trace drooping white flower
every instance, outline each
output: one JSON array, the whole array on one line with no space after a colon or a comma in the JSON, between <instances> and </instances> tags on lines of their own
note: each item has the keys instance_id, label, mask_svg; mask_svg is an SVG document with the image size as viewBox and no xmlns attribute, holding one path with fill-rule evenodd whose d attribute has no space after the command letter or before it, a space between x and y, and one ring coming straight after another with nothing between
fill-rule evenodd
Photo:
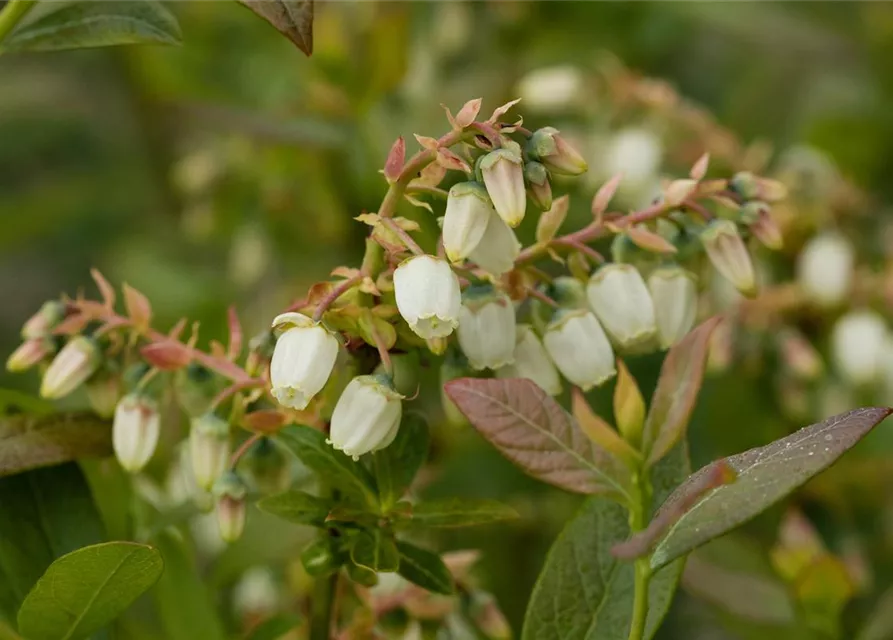
<instances>
[{"instance_id":1,"label":"drooping white flower","mask_svg":"<svg viewBox=\"0 0 893 640\"><path fill-rule=\"evenodd\" d=\"M348 385L337 402L331 419L329 440L333 447L356 459L361 455L388 447L396 437L402 417L402 402L403 396L394 389L390 380L383 376L367 376L355 377Z\"/></svg>"},{"instance_id":2,"label":"drooping white flower","mask_svg":"<svg viewBox=\"0 0 893 640\"><path fill-rule=\"evenodd\" d=\"M617 374L613 351L607 336L593 313L584 309L560 310L547 327L544 336L543 342L550 357L564 377L585 391L595 386L599 386Z\"/></svg>"},{"instance_id":3,"label":"drooping white flower","mask_svg":"<svg viewBox=\"0 0 893 640\"><path fill-rule=\"evenodd\" d=\"M535 111L556 111L572 105L580 99L583 86L583 76L577 68L567 65L538 68L524 75L518 83L518 94L526 108Z\"/></svg>"},{"instance_id":4,"label":"drooping white flower","mask_svg":"<svg viewBox=\"0 0 893 640\"><path fill-rule=\"evenodd\" d=\"M866 310L858 310L850 312L838 319L832 331L831 340L831 356L837 370L845 380L855 385L869 384L876 381L882 367L882 359L885 352L884 346L889 338L887 327L883 317L874 311Z\"/></svg>"},{"instance_id":5,"label":"drooping white flower","mask_svg":"<svg viewBox=\"0 0 893 640\"><path fill-rule=\"evenodd\" d=\"M53 359L43 377L40 389L40 396L49 399L56 399L66 396L77 388L96 372L100 364L101 357L99 349L94 340L81 336L76 336L67 343Z\"/></svg>"},{"instance_id":6,"label":"drooping white flower","mask_svg":"<svg viewBox=\"0 0 893 640\"><path fill-rule=\"evenodd\" d=\"M526 197L523 162L520 154L511 149L501 148L487 154L480 162L481 174L488 193L496 211L503 220L511 227L517 227L523 219L526 211Z\"/></svg>"},{"instance_id":7,"label":"drooping white flower","mask_svg":"<svg viewBox=\"0 0 893 640\"><path fill-rule=\"evenodd\" d=\"M656 332L655 312L649 291L639 271L631 264L613 263L602 266L591 277L587 285L587 295L590 306L607 332L618 345L624 348L630 348L650 341Z\"/></svg>"},{"instance_id":8,"label":"drooping white flower","mask_svg":"<svg viewBox=\"0 0 893 640\"><path fill-rule=\"evenodd\" d=\"M648 129L632 127L617 132L612 138L605 152L605 173L609 175L623 174L625 183L641 186L650 183L658 172L662 161L663 151L663 146L657 135Z\"/></svg>"},{"instance_id":9,"label":"drooping white flower","mask_svg":"<svg viewBox=\"0 0 893 640\"><path fill-rule=\"evenodd\" d=\"M557 369L550 359L540 339L529 325L518 325L516 343L514 353L514 362L501 368L497 372L497 378L525 378L533 381L548 394L554 396L559 395L563 389Z\"/></svg>"},{"instance_id":10,"label":"drooping white flower","mask_svg":"<svg viewBox=\"0 0 893 640\"><path fill-rule=\"evenodd\" d=\"M496 292L490 287L483 288L470 288L465 292L457 332L459 344L471 367L478 370L488 368L495 369L513 362L515 346L515 310L511 299L503 293Z\"/></svg>"},{"instance_id":11,"label":"drooping white flower","mask_svg":"<svg viewBox=\"0 0 893 640\"><path fill-rule=\"evenodd\" d=\"M414 332L424 339L441 338L450 335L458 325L461 306L461 293L459 281L446 261L427 255L420 255L407 259L395 270L393 278L396 302L399 312Z\"/></svg>"},{"instance_id":12,"label":"drooping white flower","mask_svg":"<svg viewBox=\"0 0 893 640\"><path fill-rule=\"evenodd\" d=\"M855 258L853 247L845 237L834 231L823 233L811 239L803 248L797 259L797 279L804 293L813 301L824 306L832 306L840 304L847 298L852 284Z\"/></svg>"},{"instance_id":13,"label":"drooping white flower","mask_svg":"<svg viewBox=\"0 0 893 640\"><path fill-rule=\"evenodd\" d=\"M229 465L231 450L229 431L229 424L212 413L208 413L192 420L189 436L189 446L192 469L197 485L206 490L210 491L219 477L225 472Z\"/></svg>"},{"instance_id":14,"label":"drooping white flower","mask_svg":"<svg viewBox=\"0 0 893 640\"><path fill-rule=\"evenodd\" d=\"M681 340L690 330L695 322L697 310L697 290L695 277L691 272L676 266L658 268L648 276L648 287L652 299L661 349L667 349Z\"/></svg>"},{"instance_id":15,"label":"drooping white flower","mask_svg":"<svg viewBox=\"0 0 893 640\"><path fill-rule=\"evenodd\" d=\"M700 238L708 257L713 265L720 274L734 284L737 289L746 295L753 295L756 291L756 277L751 257L740 235L736 224L730 220L721 219L713 221L701 234Z\"/></svg>"},{"instance_id":16,"label":"drooping white flower","mask_svg":"<svg viewBox=\"0 0 893 640\"><path fill-rule=\"evenodd\" d=\"M513 230L496 214L491 214L484 236L469 256L470 260L474 262L485 271L497 279L514 268L514 262L521 250L521 246L517 239Z\"/></svg>"},{"instance_id":17,"label":"drooping white flower","mask_svg":"<svg viewBox=\"0 0 893 640\"><path fill-rule=\"evenodd\" d=\"M156 449L160 433L160 418L156 402L147 396L134 393L130 393L120 400L116 409L113 421L112 441L115 454L123 469L133 473L139 471L148 463Z\"/></svg>"},{"instance_id":18,"label":"drooping white flower","mask_svg":"<svg viewBox=\"0 0 893 640\"><path fill-rule=\"evenodd\" d=\"M273 320L273 328L282 331L276 343L270 365L271 392L278 402L284 406L300 410L305 409L312 399L325 385L333 369L338 353L338 341L334 334L320 324L299 313L284 313Z\"/></svg>"},{"instance_id":19,"label":"drooping white flower","mask_svg":"<svg viewBox=\"0 0 893 640\"><path fill-rule=\"evenodd\" d=\"M457 262L466 258L477 246L483 237L491 214L495 211L485 188L477 182L463 182L455 185L449 190L442 232L443 244L448 259L452 262Z\"/></svg>"}]
</instances>

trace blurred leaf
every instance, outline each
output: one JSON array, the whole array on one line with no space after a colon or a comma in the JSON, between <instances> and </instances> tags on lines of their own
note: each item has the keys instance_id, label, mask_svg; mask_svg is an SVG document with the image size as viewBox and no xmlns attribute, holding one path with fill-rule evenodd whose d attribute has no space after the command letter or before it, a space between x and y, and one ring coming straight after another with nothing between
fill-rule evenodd
<instances>
[{"instance_id":1,"label":"blurred leaf","mask_svg":"<svg viewBox=\"0 0 893 640\"><path fill-rule=\"evenodd\" d=\"M670 349L664 361L646 420L643 435L643 451L650 466L662 458L684 435L702 383L710 337L720 320L718 316L706 321L693 330L681 341Z\"/></svg>"},{"instance_id":2,"label":"blurred leaf","mask_svg":"<svg viewBox=\"0 0 893 640\"><path fill-rule=\"evenodd\" d=\"M324 527L326 520L333 506L331 502L322 498L297 490L291 490L260 500L257 504L258 508L293 523L318 527Z\"/></svg>"},{"instance_id":3,"label":"blurred leaf","mask_svg":"<svg viewBox=\"0 0 893 640\"><path fill-rule=\"evenodd\" d=\"M28 592L55 559L74 550L103 541L105 537L100 520L82 473L75 463L35 470L14 476L0 479L0 586L0 608L12 619Z\"/></svg>"},{"instance_id":4,"label":"blurred leaf","mask_svg":"<svg viewBox=\"0 0 893 640\"><path fill-rule=\"evenodd\" d=\"M52 402L23 392L11 389L0 389L0 415L4 416L21 414L38 415L46 415L56 412L55 406Z\"/></svg>"},{"instance_id":5,"label":"blurred leaf","mask_svg":"<svg viewBox=\"0 0 893 640\"><path fill-rule=\"evenodd\" d=\"M401 562L400 555L393 537L387 532L379 528L362 531L355 539L351 548L350 556L354 564L376 572L396 572Z\"/></svg>"},{"instance_id":6,"label":"blurred leaf","mask_svg":"<svg viewBox=\"0 0 893 640\"><path fill-rule=\"evenodd\" d=\"M110 539L126 540L132 538L132 507L134 498L132 476L123 469L113 457L101 460L81 460L80 464L96 506Z\"/></svg>"},{"instance_id":7,"label":"blurred leaf","mask_svg":"<svg viewBox=\"0 0 893 640\"><path fill-rule=\"evenodd\" d=\"M268 22L295 44L301 51L310 57L313 47L313 31L314 5L313 0L241 0L239 1Z\"/></svg>"},{"instance_id":8,"label":"blurred leaf","mask_svg":"<svg viewBox=\"0 0 893 640\"><path fill-rule=\"evenodd\" d=\"M54 465L84 457L103 457L112 454L110 424L91 413L83 412L36 417L21 415L0 418L0 476L17 474L30 469Z\"/></svg>"},{"instance_id":9,"label":"blurred leaf","mask_svg":"<svg viewBox=\"0 0 893 640\"><path fill-rule=\"evenodd\" d=\"M451 498L449 499L425 501L412 506L405 519L406 524L422 527L443 528L476 526L489 524L506 520L517 519L518 513L509 506L494 500L481 499ZM397 524L403 524L398 519Z\"/></svg>"},{"instance_id":10,"label":"blurred leaf","mask_svg":"<svg viewBox=\"0 0 893 640\"><path fill-rule=\"evenodd\" d=\"M475 427L510 460L534 477L569 491L587 494L605 493L617 497L627 495L628 470L611 455L588 438L578 427L568 413L532 381L525 379L483 379L464 378L448 382L444 387L448 396Z\"/></svg>"},{"instance_id":11,"label":"blurred leaf","mask_svg":"<svg viewBox=\"0 0 893 640\"><path fill-rule=\"evenodd\" d=\"M832 637L840 637L840 617L845 606L854 595L856 588L846 567L841 560L828 554L822 556L809 565L798 577L793 586L794 592L808 626Z\"/></svg>"},{"instance_id":12,"label":"blurred leaf","mask_svg":"<svg viewBox=\"0 0 893 640\"><path fill-rule=\"evenodd\" d=\"M180 28L174 16L159 2L152 0L110 0L103 2L63 2L41 3L12 33L4 42L3 51L46 51L143 43L166 44L178 44L181 39Z\"/></svg>"},{"instance_id":13,"label":"blurred leaf","mask_svg":"<svg viewBox=\"0 0 893 640\"><path fill-rule=\"evenodd\" d=\"M791 435L767 445L724 459L739 474L736 482L716 488L679 518L658 545L652 555L651 566L656 569L696 548L702 544L733 529L766 509L830 465L893 411L887 408L864 408L833 417L821 423L804 428ZM690 485L698 482L699 476L709 471L709 466L691 475L667 500L660 510L673 509L674 503L687 495Z\"/></svg>"},{"instance_id":14,"label":"blurred leaf","mask_svg":"<svg viewBox=\"0 0 893 640\"><path fill-rule=\"evenodd\" d=\"M406 491L416 474L427 458L430 442L429 428L424 418L417 414L406 414L403 418L395 440L388 447L373 453L373 465L379 496L383 509L389 509Z\"/></svg>"},{"instance_id":15,"label":"blurred leaf","mask_svg":"<svg viewBox=\"0 0 893 640\"><path fill-rule=\"evenodd\" d=\"M626 640L629 634L633 603L634 564L616 559L611 552L612 546L629 535L628 513L624 507L600 497L592 497L587 500L573 520L566 526L553 545L532 593L521 636L522 640ZM650 602L645 639L653 636L668 609L684 563L680 560L654 573L649 586ZM679 445L652 470L654 504L659 504L688 473L688 456L684 445Z\"/></svg>"},{"instance_id":16,"label":"blurred leaf","mask_svg":"<svg viewBox=\"0 0 893 640\"><path fill-rule=\"evenodd\" d=\"M269 619L258 625L248 636L248 640L278 640L297 627L302 623L302 618L295 614L282 614Z\"/></svg>"},{"instance_id":17,"label":"blurred leaf","mask_svg":"<svg viewBox=\"0 0 893 640\"><path fill-rule=\"evenodd\" d=\"M369 472L360 464L341 452L334 449L327 443L324 434L308 426L290 426L281 430L278 435L279 440L288 448L307 466L332 486L350 495L363 499L370 505L377 505L377 498L374 480Z\"/></svg>"},{"instance_id":18,"label":"blurred leaf","mask_svg":"<svg viewBox=\"0 0 893 640\"><path fill-rule=\"evenodd\" d=\"M161 554L152 547L130 542L109 542L83 548L65 555L53 563L27 596L18 614L18 629L28 638L34 640L76 640L87 637L110 622L132 604L134 600L157 581L163 570Z\"/></svg>"},{"instance_id":19,"label":"blurred leaf","mask_svg":"<svg viewBox=\"0 0 893 640\"><path fill-rule=\"evenodd\" d=\"M569 197L565 195L553 200L552 207L541 215L538 221L536 231L536 242L542 244L546 244L552 240L564 221L567 215L569 207Z\"/></svg>"},{"instance_id":20,"label":"blurred leaf","mask_svg":"<svg viewBox=\"0 0 893 640\"><path fill-rule=\"evenodd\" d=\"M887 640L893 636L893 588L890 588L882 594L875 606L873 611L856 637L857 640Z\"/></svg>"},{"instance_id":21,"label":"blurred leaf","mask_svg":"<svg viewBox=\"0 0 893 640\"><path fill-rule=\"evenodd\" d=\"M451 574L439 555L416 546L405 542L396 542L400 558L398 573L411 582L431 592L449 595L454 594L454 586Z\"/></svg>"}]
</instances>

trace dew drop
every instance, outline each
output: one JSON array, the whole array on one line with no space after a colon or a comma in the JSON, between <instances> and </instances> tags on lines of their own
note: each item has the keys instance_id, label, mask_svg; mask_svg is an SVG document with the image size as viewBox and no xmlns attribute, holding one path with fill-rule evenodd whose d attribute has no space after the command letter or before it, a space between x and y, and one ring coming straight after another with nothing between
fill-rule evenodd
<instances>
[{"instance_id":1,"label":"dew drop","mask_svg":"<svg viewBox=\"0 0 893 640\"><path fill-rule=\"evenodd\" d=\"M824 436L824 440L829 442L833 440L833 436L830 434Z\"/></svg>"}]
</instances>

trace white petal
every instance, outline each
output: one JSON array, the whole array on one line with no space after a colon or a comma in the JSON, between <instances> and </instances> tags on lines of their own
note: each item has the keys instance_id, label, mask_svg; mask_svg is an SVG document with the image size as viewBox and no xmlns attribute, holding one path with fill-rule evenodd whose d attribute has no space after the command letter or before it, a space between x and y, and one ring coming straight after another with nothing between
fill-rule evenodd
<instances>
[{"instance_id":1,"label":"white petal","mask_svg":"<svg viewBox=\"0 0 893 640\"><path fill-rule=\"evenodd\" d=\"M549 326L544 337L545 348L553 361L564 376L585 391L606 381L616 374L613 352L608 339L595 316L589 312L573 312Z\"/></svg>"},{"instance_id":2,"label":"white petal","mask_svg":"<svg viewBox=\"0 0 893 640\"><path fill-rule=\"evenodd\" d=\"M518 338L514 353L514 362L497 370L497 378L527 378L534 382L547 393L554 396L561 394L562 386L558 372L554 364L549 358L543 345L530 327L526 325L519 325L517 329Z\"/></svg>"},{"instance_id":3,"label":"white petal","mask_svg":"<svg viewBox=\"0 0 893 640\"><path fill-rule=\"evenodd\" d=\"M695 323L697 308L697 294L694 276L687 271L677 268L657 269L649 276L648 285L654 306L661 348L668 348L683 338L690 330Z\"/></svg>"},{"instance_id":4,"label":"white petal","mask_svg":"<svg viewBox=\"0 0 893 640\"><path fill-rule=\"evenodd\" d=\"M338 352L338 340L319 323L306 328L296 327L287 330L277 341L271 361L270 373L273 396L283 405L300 410L305 408L310 401L325 385L333 369Z\"/></svg>"},{"instance_id":5,"label":"white petal","mask_svg":"<svg viewBox=\"0 0 893 640\"><path fill-rule=\"evenodd\" d=\"M798 257L797 266L798 280L803 291L813 300L823 305L830 306L839 304L845 300L851 288L855 258L852 246L846 238L835 232L828 232L815 237L806 244Z\"/></svg>"},{"instance_id":6,"label":"white petal","mask_svg":"<svg viewBox=\"0 0 893 640\"><path fill-rule=\"evenodd\" d=\"M587 287L587 294L590 305L605 329L618 344L624 347L628 347L645 342L653 336L656 330L654 308L647 286L636 268L628 264L610 264L602 267L591 277Z\"/></svg>"},{"instance_id":7,"label":"white petal","mask_svg":"<svg viewBox=\"0 0 893 640\"><path fill-rule=\"evenodd\" d=\"M485 271L497 278L510 271L514 268L514 262L520 252L521 246L514 233L498 215L491 215L486 231L477 247L470 253L469 258Z\"/></svg>"}]
</instances>

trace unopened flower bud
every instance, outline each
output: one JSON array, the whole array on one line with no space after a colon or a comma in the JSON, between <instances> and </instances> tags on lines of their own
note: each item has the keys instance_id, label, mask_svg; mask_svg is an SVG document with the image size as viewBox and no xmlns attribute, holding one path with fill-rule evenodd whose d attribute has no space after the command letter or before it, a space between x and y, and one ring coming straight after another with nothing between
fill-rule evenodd
<instances>
[{"instance_id":1,"label":"unopened flower bud","mask_svg":"<svg viewBox=\"0 0 893 640\"><path fill-rule=\"evenodd\" d=\"M113 372L107 372L103 375L96 375L84 385L92 409L102 418L111 418L115 412L122 393L121 377Z\"/></svg>"},{"instance_id":2,"label":"unopened flower bud","mask_svg":"<svg viewBox=\"0 0 893 640\"><path fill-rule=\"evenodd\" d=\"M53 353L54 349L53 342L45 338L34 338L24 341L9 357L6 363L6 367L9 372L16 373L26 371L39 363Z\"/></svg>"},{"instance_id":3,"label":"unopened flower bud","mask_svg":"<svg viewBox=\"0 0 893 640\"><path fill-rule=\"evenodd\" d=\"M482 158L480 165L481 174L488 193L496 211L503 220L511 227L517 227L523 219L526 211L526 195L524 183L524 172L521 156L510 149L502 148L491 152Z\"/></svg>"},{"instance_id":4,"label":"unopened flower bud","mask_svg":"<svg viewBox=\"0 0 893 640\"><path fill-rule=\"evenodd\" d=\"M754 295L756 291L756 280L752 260L734 222L727 220L714 220L701 234L700 238L710 261L720 274L731 282L740 291L746 295Z\"/></svg>"},{"instance_id":5,"label":"unopened flower bud","mask_svg":"<svg viewBox=\"0 0 893 640\"><path fill-rule=\"evenodd\" d=\"M804 380L816 380L821 376L824 370L824 365L818 352L805 336L797 330L792 328L786 328L778 333L778 342L781 359L788 370L798 378Z\"/></svg>"},{"instance_id":6,"label":"unopened flower bud","mask_svg":"<svg viewBox=\"0 0 893 640\"><path fill-rule=\"evenodd\" d=\"M852 245L845 237L836 232L831 231L820 234L807 242L798 257L797 266L797 279L804 293L813 301L824 306L835 306L846 300L852 286L855 257Z\"/></svg>"},{"instance_id":7,"label":"unopened flower bud","mask_svg":"<svg viewBox=\"0 0 893 640\"><path fill-rule=\"evenodd\" d=\"M194 477L198 486L207 491L211 490L217 480L228 468L231 452L229 424L214 414L208 413L192 420L189 436L189 444L191 464Z\"/></svg>"},{"instance_id":8,"label":"unopened flower bud","mask_svg":"<svg viewBox=\"0 0 893 640\"><path fill-rule=\"evenodd\" d=\"M521 246L517 239L513 230L497 215L491 215L487 228L484 235L475 250L470 254L469 258L490 275L497 279L514 268L514 262L520 252Z\"/></svg>"},{"instance_id":9,"label":"unopened flower bud","mask_svg":"<svg viewBox=\"0 0 893 640\"><path fill-rule=\"evenodd\" d=\"M273 320L273 327L284 331L279 337L271 360L270 375L273 396L284 406L300 410L305 409L314 396L322 390L331 375L338 353L338 341L334 335L319 323L299 313L284 313Z\"/></svg>"},{"instance_id":10,"label":"unopened flower bud","mask_svg":"<svg viewBox=\"0 0 893 640\"><path fill-rule=\"evenodd\" d=\"M40 310L28 319L23 326L21 331L21 335L24 340L43 338L49 335L52 331L62 320L65 316L65 308L64 304L58 301L48 301L41 306Z\"/></svg>"},{"instance_id":11,"label":"unopened flower bud","mask_svg":"<svg viewBox=\"0 0 893 640\"><path fill-rule=\"evenodd\" d=\"M123 468L128 471L134 473L140 470L148 463L156 449L160 433L160 419L157 404L152 398L138 393L130 393L120 400L114 414L112 438L115 455Z\"/></svg>"},{"instance_id":12,"label":"unopened flower bud","mask_svg":"<svg viewBox=\"0 0 893 640\"><path fill-rule=\"evenodd\" d=\"M781 230L771 215L771 209L767 203L760 201L751 201L744 204L741 209L741 218L749 227L754 236L766 247L773 250L780 250L784 244Z\"/></svg>"},{"instance_id":13,"label":"unopened flower bud","mask_svg":"<svg viewBox=\"0 0 893 640\"><path fill-rule=\"evenodd\" d=\"M427 255L418 255L410 258L398 266L393 275L396 304L401 315L414 333L424 339L435 338L444 338L452 333L458 324L459 314L461 306L461 294L459 281L446 261Z\"/></svg>"},{"instance_id":14,"label":"unopened flower bud","mask_svg":"<svg viewBox=\"0 0 893 640\"><path fill-rule=\"evenodd\" d=\"M538 162L528 162L525 166L525 176L528 186L528 194L536 206L543 211L547 211L552 208L553 197L551 185L547 171L544 165Z\"/></svg>"},{"instance_id":15,"label":"unopened flower bud","mask_svg":"<svg viewBox=\"0 0 893 640\"><path fill-rule=\"evenodd\" d=\"M854 385L863 385L873 383L882 369L882 361L888 336L887 326L884 320L878 313L868 310L850 311L839 319L832 330L831 341L831 356L837 370L845 380Z\"/></svg>"},{"instance_id":16,"label":"unopened flower bud","mask_svg":"<svg viewBox=\"0 0 893 640\"><path fill-rule=\"evenodd\" d=\"M477 246L484 235L490 216L494 212L492 204L484 186L476 182L463 182L455 185L449 190L442 232L443 244L448 259L452 262L458 262L465 259Z\"/></svg>"},{"instance_id":17,"label":"unopened flower bud","mask_svg":"<svg viewBox=\"0 0 893 640\"><path fill-rule=\"evenodd\" d=\"M607 332L619 347L627 349L650 342L657 330L654 307L647 287L639 271L630 264L613 263L602 266L591 277L587 286L587 295L591 307Z\"/></svg>"},{"instance_id":18,"label":"unopened flower bud","mask_svg":"<svg viewBox=\"0 0 893 640\"><path fill-rule=\"evenodd\" d=\"M547 393L553 396L559 395L563 389L558 372L537 335L529 325L517 325L517 336L514 353L514 362L501 368L497 372L497 378L525 378L531 380Z\"/></svg>"},{"instance_id":19,"label":"unopened flower bud","mask_svg":"<svg viewBox=\"0 0 893 640\"><path fill-rule=\"evenodd\" d=\"M44 375L41 385L40 392L41 396L48 399L56 399L66 396L86 381L99 367L101 360L100 350L94 341L81 335L71 339L59 352L52 361Z\"/></svg>"},{"instance_id":20,"label":"unopened flower bud","mask_svg":"<svg viewBox=\"0 0 893 640\"><path fill-rule=\"evenodd\" d=\"M528 142L527 150L529 155L543 164L551 172L561 175L577 176L587 171L588 165L579 152L570 145L560 134L558 130L552 127L545 127L534 132Z\"/></svg>"},{"instance_id":21,"label":"unopened flower bud","mask_svg":"<svg viewBox=\"0 0 893 640\"><path fill-rule=\"evenodd\" d=\"M392 443L397 434L402 416L402 395L395 390L390 380L384 376L358 376L351 381L337 402L331 419L329 441L333 447L356 459L361 455L385 448Z\"/></svg>"},{"instance_id":22,"label":"unopened flower bud","mask_svg":"<svg viewBox=\"0 0 893 640\"><path fill-rule=\"evenodd\" d=\"M667 349L680 341L689 331L695 322L697 310L697 293L695 276L688 271L676 266L658 268L648 276L648 286L654 307L658 333L661 349Z\"/></svg>"},{"instance_id":23,"label":"unopened flower bud","mask_svg":"<svg viewBox=\"0 0 893 640\"><path fill-rule=\"evenodd\" d=\"M567 276L559 276L553 280L549 287L549 295L554 300L563 308L575 308L588 309L588 303L585 286L582 282L573 277Z\"/></svg>"},{"instance_id":24,"label":"unopened flower bud","mask_svg":"<svg viewBox=\"0 0 893 640\"><path fill-rule=\"evenodd\" d=\"M291 472L288 458L277 443L269 438L260 438L248 451L242 459L240 468L247 474L252 484L260 491L267 494L274 494L285 490L289 483Z\"/></svg>"},{"instance_id":25,"label":"unopened flower bud","mask_svg":"<svg viewBox=\"0 0 893 640\"><path fill-rule=\"evenodd\" d=\"M240 538L243 532L247 516L245 499L247 488L243 480L233 471L228 471L218 479L213 488L213 492L216 499L215 509L221 538L227 542L234 542Z\"/></svg>"},{"instance_id":26,"label":"unopened flower bud","mask_svg":"<svg viewBox=\"0 0 893 640\"><path fill-rule=\"evenodd\" d=\"M566 378L585 391L604 383L616 374L616 368L613 351L606 335L593 312L580 309L558 311L544 334L544 345L551 359Z\"/></svg>"},{"instance_id":27,"label":"unopened flower bud","mask_svg":"<svg viewBox=\"0 0 893 640\"><path fill-rule=\"evenodd\" d=\"M512 362L515 344L515 311L511 299L503 293L494 291L491 286L475 288L471 287L463 294L463 301L457 333L459 344L471 367L477 370L488 368L495 369Z\"/></svg>"}]
</instances>

